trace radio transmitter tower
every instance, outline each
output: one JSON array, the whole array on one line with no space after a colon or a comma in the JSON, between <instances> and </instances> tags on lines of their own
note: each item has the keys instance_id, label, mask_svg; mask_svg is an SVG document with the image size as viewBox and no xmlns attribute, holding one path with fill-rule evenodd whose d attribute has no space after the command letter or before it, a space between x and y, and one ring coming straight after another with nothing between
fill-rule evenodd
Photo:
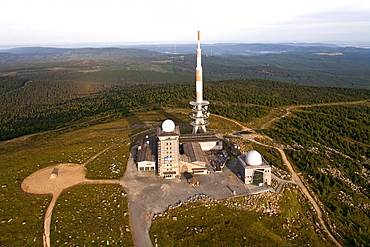
<instances>
[{"instance_id":1,"label":"radio transmitter tower","mask_svg":"<svg viewBox=\"0 0 370 247\"><path fill-rule=\"evenodd\" d=\"M203 100L203 88L202 69L201 60L200 37L200 31L198 31L198 46L196 52L196 57L197 61L196 66L196 100L194 101L189 102L191 103L189 104L193 106L192 110L196 113L193 113L189 116L193 119L190 123L193 127L193 134L198 133L205 133L206 131L206 127L209 123L209 121L205 119L209 118L210 113L209 115L208 108L209 102Z\"/></svg>"}]
</instances>

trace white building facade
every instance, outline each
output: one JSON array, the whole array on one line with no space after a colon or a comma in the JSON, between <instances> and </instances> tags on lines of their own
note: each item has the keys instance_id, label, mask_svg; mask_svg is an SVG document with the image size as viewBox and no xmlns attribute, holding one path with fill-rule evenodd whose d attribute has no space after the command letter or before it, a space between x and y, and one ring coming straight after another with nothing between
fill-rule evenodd
<instances>
[{"instance_id":1,"label":"white building facade","mask_svg":"<svg viewBox=\"0 0 370 247\"><path fill-rule=\"evenodd\" d=\"M246 184L252 184L260 186L267 185L271 185L271 166L267 162L261 155L260 153L255 150L251 150L244 156L239 156L238 159L239 166L238 167L238 171L245 183Z\"/></svg>"},{"instance_id":2,"label":"white building facade","mask_svg":"<svg viewBox=\"0 0 370 247\"><path fill-rule=\"evenodd\" d=\"M179 127L175 125L172 120L165 120L162 125L162 127L157 129L158 145L158 176L167 179L172 179L180 175L179 158L179 140L180 134Z\"/></svg>"}]
</instances>

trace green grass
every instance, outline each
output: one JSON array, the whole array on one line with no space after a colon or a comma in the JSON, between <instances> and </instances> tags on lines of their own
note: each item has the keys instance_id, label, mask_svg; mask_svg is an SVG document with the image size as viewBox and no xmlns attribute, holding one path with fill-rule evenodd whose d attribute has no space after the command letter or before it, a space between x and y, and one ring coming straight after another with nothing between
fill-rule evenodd
<instances>
[{"instance_id":1,"label":"green grass","mask_svg":"<svg viewBox=\"0 0 370 247\"><path fill-rule=\"evenodd\" d=\"M30 195L22 193L20 186L21 182L28 176L34 172L45 167L62 163L74 163L81 164L85 162L94 155L107 147L128 137L132 130L127 120L114 121L116 122L102 124L70 132L65 131L48 133L42 135L31 137L23 141L16 141L1 145L0 148L1 172L1 184L6 186L0 189L1 200L0 201L0 208L1 220L7 223L0 223L0 243L16 246L42 246L42 241L43 225L44 215L51 199L51 196L42 196ZM123 149L119 146L105 154L109 162L119 153L120 157L129 157L128 148L123 144ZM98 178L111 178L111 172L108 166L102 163L101 168L105 173ZM92 164L89 168L100 169ZM124 166L122 166L122 172L116 175L121 175L124 170ZM126 202L122 202L123 207Z\"/></svg>"},{"instance_id":2,"label":"green grass","mask_svg":"<svg viewBox=\"0 0 370 247\"><path fill-rule=\"evenodd\" d=\"M272 195L265 198L259 195L243 198L237 198L219 202L212 202L208 204L199 203L182 205L182 206L168 211L164 217L157 218L152 224L150 231L150 235L153 243L157 243L160 246L333 246L330 242L322 239L324 237L316 227L312 220L314 217L311 210L309 210L308 203L297 188L291 185L284 192L282 196L276 195ZM280 208L278 209L277 214L270 215L261 209L273 204L278 204ZM253 207L250 206L253 201ZM177 220L172 219L175 216Z\"/></svg>"},{"instance_id":3,"label":"green grass","mask_svg":"<svg viewBox=\"0 0 370 247\"><path fill-rule=\"evenodd\" d=\"M42 240L44 215L52 196L38 196L21 193L20 184L25 178L34 172L46 167L62 163L71 163L82 164L95 155L108 147L113 146L87 165L87 179L117 179L122 178L126 168L126 163L129 156L131 135L149 128L159 127L163 120L170 118L175 119L177 114L181 118L181 113L169 113L162 110L156 111L139 112L135 115L119 120L78 129L66 129L62 131L50 132L20 140L0 144L1 176L1 186L5 187L0 189L0 220L5 223L0 223L0 243L5 245L24 246L42 246ZM98 185L81 185L62 193L62 197L58 199L59 206L53 212L68 212L71 208L81 205L89 209L98 207L81 195L89 195L90 199L97 198L94 203L100 204L100 197L117 193L118 189L115 187L106 191L99 189ZM110 241L109 235L118 241L117 225L122 223L121 216L117 216L110 224L114 225L116 230L111 234L109 229L100 228L101 234L109 237L105 241ZM110 213L114 210L122 215L123 209L127 207L125 199L122 199L121 208L117 209L114 203L105 206ZM89 214L78 214L82 222L89 223ZM67 232L74 228L60 223L57 227L62 227ZM119 169L119 173L112 173L111 164L116 164L115 170ZM69 200L78 200L72 203L61 203L65 197ZM55 226L51 225L51 232L52 238L54 237ZM131 239L118 245L131 245ZM134 143L146 134L133 138ZM97 235L93 235L87 239L92 241ZM123 229L125 236L131 235ZM71 239L59 238L65 242ZM52 243L55 243L56 239L52 239ZM91 224L87 227L96 227ZM52 217L60 215L57 213Z\"/></svg>"},{"instance_id":4,"label":"green grass","mask_svg":"<svg viewBox=\"0 0 370 247\"><path fill-rule=\"evenodd\" d=\"M126 231L126 226L129 226L129 215L127 214L127 208L126 197L121 196L122 188L120 185L81 185L63 192L58 199L52 216L51 231L51 245L56 246L64 245L73 246L82 246L86 245L95 246L105 246L109 245L118 246L133 246L133 242L131 233Z\"/></svg>"},{"instance_id":5,"label":"green grass","mask_svg":"<svg viewBox=\"0 0 370 247\"><path fill-rule=\"evenodd\" d=\"M87 177L93 179L118 179L123 175L131 144L126 139L135 142L147 134L141 134L133 138L128 138L134 134L160 126L163 120L170 118L174 120L176 124L189 129L188 123L190 119L187 112L180 109L167 109L149 108L142 112L134 111L132 116L119 120L78 129L71 129L34 136L22 141L14 141L0 145L0 159L2 163L1 175L4 188L0 188L1 199L0 204L1 219L0 230L3 234L0 238L0 244L13 244L17 246L41 246L44 214L50 201L50 196L38 196L23 194L20 189L20 183L28 176L39 169L61 163L74 163L81 164L108 147L112 147L87 165ZM315 218L309 205L296 188L284 190L283 196L278 199L281 210L277 215L270 216L260 212L242 210L223 203L215 203L210 207L200 204L186 205L169 212L179 218L175 222L170 216L155 221L151 230L152 239L157 238L159 246L241 246L250 244L254 246L286 246L310 244L312 246L331 246L320 238L324 236L316 234ZM123 219L118 214L127 209L125 198L121 202L122 207L118 209L114 198L109 196L118 193L120 186L81 185L63 192L54 211L51 229L51 240L54 245L67 243L67 245L86 243L93 245L108 241L112 244L111 240L125 246L118 240L127 241L127 245L131 245L127 231L123 229L124 238L118 238L122 231L117 227ZM266 159L272 165L285 169L276 150L245 142L245 148L258 150ZM239 126L212 115L208 129L227 133L231 130L240 130ZM84 235L83 231L88 232L95 227L99 230L93 235ZM112 173L111 165L116 163L120 173ZM243 198L230 200L233 203L244 205ZM103 215L107 216L103 224L97 223ZM78 229L80 220L88 225ZM116 215L114 220L109 221L108 214ZM97 207L97 211L92 213L89 209ZM288 240L295 236L292 232L299 235L293 240ZM81 206L84 210L77 213ZM343 219L343 225L349 222ZM102 203L102 199L110 201ZM367 231L364 227L361 231Z\"/></svg>"},{"instance_id":6,"label":"green grass","mask_svg":"<svg viewBox=\"0 0 370 247\"><path fill-rule=\"evenodd\" d=\"M42 246L43 224L44 216L51 199L51 196L43 196L27 195L20 192L20 181L11 181L2 179L2 184L6 184L7 188L0 188L0 193L1 197L0 204L0 221L1 219L0 228L0 246Z\"/></svg>"},{"instance_id":7,"label":"green grass","mask_svg":"<svg viewBox=\"0 0 370 247\"><path fill-rule=\"evenodd\" d=\"M369 200L368 184L369 162L369 119L370 105L368 102L360 104L331 106L309 107L292 111L291 115L274 123L266 132L270 136L279 142L291 147L285 151L296 171L301 172L309 186L323 205L322 209L327 223L335 232L337 239L347 246L365 246L369 242L370 226L369 228L370 219L368 210Z\"/></svg>"},{"instance_id":8,"label":"green grass","mask_svg":"<svg viewBox=\"0 0 370 247\"><path fill-rule=\"evenodd\" d=\"M118 179L122 178L126 169L126 166L130 151L130 142L124 142L117 145L108 150L99 156L94 160L87 165L88 172L86 178L91 179Z\"/></svg>"}]
</instances>

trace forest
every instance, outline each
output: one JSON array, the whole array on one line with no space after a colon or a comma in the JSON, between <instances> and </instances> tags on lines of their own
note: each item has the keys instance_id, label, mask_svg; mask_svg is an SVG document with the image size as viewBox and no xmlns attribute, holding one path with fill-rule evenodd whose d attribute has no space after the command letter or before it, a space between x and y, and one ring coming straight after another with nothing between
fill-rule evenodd
<instances>
[{"instance_id":1,"label":"forest","mask_svg":"<svg viewBox=\"0 0 370 247\"><path fill-rule=\"evenodd\" d=\"M256 120L263 118L267 119L282 115L290 109L290 113L274 122L265 129L255 128L259 132L264 133L282 145L297 171L301 172L306 184L322 202L327 222L340 240L348 246L366 246L370 241L369 189L370 125L370 75L368 54L351 53L343 56L327 57L310 54L273 54L255 57L239 56L211 56L204 60L204 98L211 102L209 109L211 114L216 114L234 119L247 126ZM180 55L152 53L132 50L124 54L115 54L114 60L110 56L116 50L89 50L90 54L83 54L83 59L71 59L77 55L72 52L65 54L70 60L62 62L54 52L50 54L55 60L50 61L40 55L38 61L6 62L0 67L0 142L25 135L63 128L69 131L100 123L131 116L140 111L171 107L191 110L189 102L195 99L194 74L194 55Z\"/></svg>"},{"instance_id":2,"label":"forest","mask_svg":"<svg viewBox=\"0 0 370 247\"><path fill-rule=\"evenodd\" d=\"M280 120L264 131L268 135L286 146L286 153L298 170L302 172L309 185L325 206L329 218L336 227L336 231L346 240L349 246L366 246L370 240L369 236L370 230L369 200L370 196L369 189L369 175L370 165L369 161L370 153L370 103L335 106L306 107L292 111L290 116Z\"/></svg>"},{"instance_id":3,"label":"forest","mask_svg":"<svg viewBox=\"0 0 370 247\"><path fill-rule=\"evenodd\" d=\"M194 87L192 83L133 83L107 86L102 76L92 80L90 73L80 77L66 73L66 79L62 79L64 75L59 71L55 80L53 76L47 81L46 75L32 76L28 78L2 77L0 82L4 91L0 100L1 107L0 140L5 140L25 135L67 126L72 122L78 122L85 121L93 117L105 116L116 114L123 116L128 116L131 110L139 108L143 105L154 104L158 107L174 107L189 108L189 102L194 96ZM342 88L322 88L298 85L268 80L256 79L241 79L206 83L204 87L205 98L213 102L210 108L211 112L236 119L242 122L248 122L254 119L268 114L271 109L282 106L333 102L365 100L369 98L370 91L366 90Z\"/></svg>"},{"instance_id":4,"label":"forest","mask_svg":"<svg viewBox=\"0 0 370 247\"><path fill-rule=\"evenodd\" d=\"M370 54L369 49L351 47L329 46L311 46L260 44L213 44L205 44L202 48L204 56L203 63L205 81L211 81L252 78L266 79L290 82L296 84L333 87L361 88L370 89ZM136 49L129 47L124 49L118 48L98 48L66 49L41 47L37 48L20 48L0 51L0 75L6 75L10 72L18 74L26 69L30 72L36 68L39 73L41 68L53 68L71 70L86 67L93 76L96 71L95 75L99 77L99 71L107 70L111 73L120 73L126 82L173 82L193 82L193 71L196 46L184 45L182 50L179 45L179 51L185 54L173 53L173 45L169 49L164 46L143 46ZM112 77L104 71L105 81ZM113 80L108 82L122 83L122 81ZM147 71L155 71L164 73L147 73ZM89 67L85 65L99 65ZM326 54L339 54L337 55L324 55ZM245 55L248 51L252 54Z\"/></svg>"}]
</instances>

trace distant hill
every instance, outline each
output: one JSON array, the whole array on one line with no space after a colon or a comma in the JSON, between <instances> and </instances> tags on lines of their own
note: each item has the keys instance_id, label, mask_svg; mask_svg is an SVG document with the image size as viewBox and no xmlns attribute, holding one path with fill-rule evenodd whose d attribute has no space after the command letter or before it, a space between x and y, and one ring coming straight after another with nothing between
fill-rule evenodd
<instances>
[{"instance_id":1,"label":"distant hill","mask_svg":"<svg viewBox=\"0 0 370 247\"><path fill-rule=\"evenodd\" d=\"M161 53L147 50L131 48L88 48L70 49L58 48L36 47L27 47L25 48L17 48L5 50L0 51L0 63L28 62L63 61L73 60L92 59L116 59L120 58L141 57L151 57L161 55Z\"/></svg>"},{"instance_id":2,"label":"distant hill","mask_svg":"<svg viewBox=\"0 0 370 247\"><path fill-rule=\"evenodd\" d=\"M57 48L51 47L23 47L19 48L14 48L6 50L7 53L9 53L17 55L26 55L45 54L53 54L66 52L74 50L74 49Z\"/></svg>"},{"instance_id":3,"label":"distant hill","mask_svg":"<svg viewBox=\"0 0 370 247\"><path fill-rule=\"evenodd\" d=\"M344 47L328 44L233 44L206 44L202 45L204 76L205 82L222 80L251 78L268 79L307 85L335 87L370 88L370 49L354 47ZM0 51L0 75L24 74L30 72L28 63L26 71L20 72L25 66L21 64L18 71L15 64L20 63L45 62L36 66L35 70L40 70L42 65L51 69L55 64L46 62L60 62L78 60L112 60L102 68L102 63L94 67L97 71L88 75L110 84L124 82L138 83L194 81L195 54L196 44L177 44L175 45L141 45L124 47L92 48L80 48L72 49L44 47L32 47L16 48ZM59 64L70 73L83 65L71 66L68 64ZM124 61L125 66L117 66L117 60ZM91 66L84 66L84 70L91 70Z\"/></svg>"},{"instance_id":4,"label":"distant hill","mask_svg":"<svg viewBox=\"0 0 370 247\"><path fill-rule=\"evenodd\" d=\"M291 44L275 44L253 43L249 44L241 43L218 43L214 44L202 44L202 51L204 55L250 55L281 54L299 54L322 53L334 53L357 52L370 54L370 49L354 47L346 47L329 44L316 43L312 44L307 43ZM162 45L140 45L130 46L132 47L165 53L192 54L196 48L196 44L166 44Z\"/></svg>"},{"instance_id":5,"label":"distant hill","mask_svg":"<svg viewBox=\"0 0 370 247\"><path fill-rule=\"evenodd\" d=\"M364 53L370 54L370 49L357 47L347 47L330 44L316 43L284 43L280 44L250 43L251 44L241 43L218 43L214 44L202 44L202 50L204 55L253 55L278 54L300 54L323 53L347 53L349 52ZM154 54L147 54L149 51L162 53L179 54L193 54L197 44L159 44L157 45L130 45L107 48L65 48L43 47L25 47L0 50L0 53L8 53L16 55L29 55L52 54L62 54L69 53L83 55L99 55L113 53L124 56L151 56ZM135 54L131 53L136 50ZM140 52L137 50L144 50Z\"/></svg>"}]
</instances>

